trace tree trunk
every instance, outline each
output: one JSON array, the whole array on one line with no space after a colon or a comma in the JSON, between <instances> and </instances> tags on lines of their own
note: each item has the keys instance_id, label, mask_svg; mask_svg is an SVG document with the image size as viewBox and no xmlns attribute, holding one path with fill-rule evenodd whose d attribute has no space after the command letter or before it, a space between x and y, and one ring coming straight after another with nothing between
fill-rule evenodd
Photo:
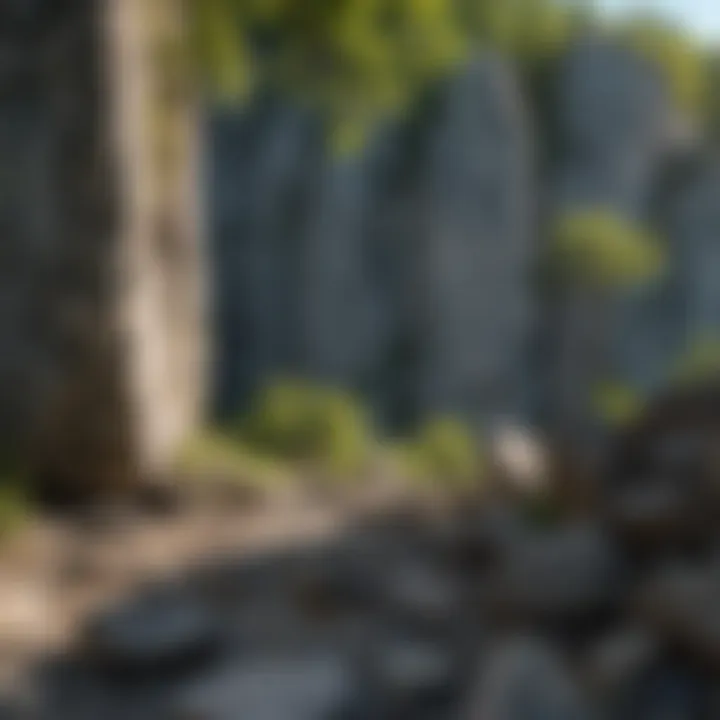
<instances>
[{"instance_id":1,"label":"tree trunk","mask_svg":"<svg viewBox=\"0 0 720 720\"><path fill-rule=\"evenodd\" d=\"M32 397L20 401L26 411L15 441L30 460L46 495L66 499L122 493L166 468L183 437L199 419L204 395L204 304L197 201L198 157L195 104L181 66L184 27L178 0L65 0L37 13L32 54L36 58L35 87L49 130L51 151L42 160L48 166L52 219L35 254L28 254L20 269L26 274L42 270L42 281L26 285L22 301L39 309L43 325L26 342L37 369L26 373ZM8 328L5 313L0 328L10 346L19 341ZM0 377L0 392L7 397L18 391ZM22 244L22 237L9 235L10 244Z\"/></svg>"}]
</instances>

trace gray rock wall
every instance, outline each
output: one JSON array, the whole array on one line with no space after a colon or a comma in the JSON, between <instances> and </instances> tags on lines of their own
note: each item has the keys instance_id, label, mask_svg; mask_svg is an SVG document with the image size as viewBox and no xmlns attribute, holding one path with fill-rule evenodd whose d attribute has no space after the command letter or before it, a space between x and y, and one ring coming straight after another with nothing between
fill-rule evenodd
<instances>
[{"instance_id":1,"label":"gray rock wall","mask_svg":"<svg viewBox=\"0 0 720 720\"><path fill-rule=\"evenodd\" d=\"M659 71L628 48L603 39L586 38L578 41L562 63L558 81L557 116L558 156L554 161L550 207L553 216L585 208L599 208L643 224L656 232L661 243L664 231L655 224L653 204L667 164L684 151L689 132ZM667 356L674 342L676 294L667 276L617 296L602 312L581 309L576 294L561 302L553 321L558 325L551 368L556 370L548 402L560 402L559 415L572 405L576 416L588 412L594 383L609 381L627 382L638 389L649 390L662 381L667 367ZM607 346L599 363L591 357L599 352L592 344L593 333L598 336L608 333ZM667 265L672 268L674 260L671 256Z\"/></svg>"},{"instance_id":2,"label":"gray rock wall","mask_svg":"<svg viewBox=\"0 0 720 720\"><path fill-rule=\"evenodd\" d=\"M529 117L512 74L503 61L488 56L475 61L444 86L427 118L411 127L385 128L359 158L335 158L322 151L309 120L285 108L271 108L262 123L255 118L260 109L251 107L244 117L218 121L213 137L220 316L225 340L221 392L225 407L238 412L257 383L288 370L325 382L364 390L387 417L451 413L474 419L516 411L528 328L528 276L532 256L530 205L532 201ZM237 171L237 148L241 148L244 168Z\"/></svg>"},{"instance_id":3,"label":"gray rock wall","mask_svg":"<svg viewBox=\"0 0 720 720\"><path fill-rule=\"evenodd\" d=\"M530 325L530 276L535 254L531 214L533 191L530 118L511 70L502 60L486 57L476 60L449 83L430 140L423 201L426 224L418 249L421 254L419 289L421 312L421 345L423 349L420 408L423 414L448 413L481 420L520 412L524 364Z\"/></svg>"}]
</instances>

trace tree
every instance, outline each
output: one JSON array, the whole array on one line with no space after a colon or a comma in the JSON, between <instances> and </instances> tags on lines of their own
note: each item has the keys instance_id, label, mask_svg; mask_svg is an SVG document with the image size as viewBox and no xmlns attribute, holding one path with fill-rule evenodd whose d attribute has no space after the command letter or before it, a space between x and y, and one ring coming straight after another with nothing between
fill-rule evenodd
<instances>
[{"instance_id":1,"label":"tree","mask_svg":"<svg viewBox=\"0 0 720 720\"><path fill-rule=\"evenodd\" d=\"M498 49L516 60L532 84L583 29L603 25L591 2L572 4L554 0L189 0L194 19L196 56L205 76L224 99L244 96L255 86L270 86L296 96L318 109L327 120L333 136L339 146L357 145L376 120L404 108L430 83L450 70L471 50L486 47ZM652 15L639 15L625 21L604 23L611 36L631 45L661 69L680 106L698 115L705 112L708 99L708 65L706 54L690 36Z\"/></svg>"},{"instance_id":2,"label":"tree","mask_svg":"<svg viewBox=\"0 0 720 720\"><path fill-rule=\"evenodd\" d=\"M675 25L650 15L640 15L628 21L617 29L619 36L661 71L678 106L699 120L707 116L709 99L710 65L709 58L703 50L698 41L685 33Z\"/></svg>"},{"instance_id":3,"label":"tree","mask_svg":"<svg viewBox=\"0 0 720 720\"><path fill-rule=\"evenodd\" d=\"M253 79L296 96L320 111L327 120L334 140L342 147L359 143L366 130L375 120L406 105L421 87L463 58L466 45L452 2L448 0L291 0L192 0L192 8L196 17L197 47L205 69L226 96L235 91L247 91Z\"/></svg>"}]
</instances>

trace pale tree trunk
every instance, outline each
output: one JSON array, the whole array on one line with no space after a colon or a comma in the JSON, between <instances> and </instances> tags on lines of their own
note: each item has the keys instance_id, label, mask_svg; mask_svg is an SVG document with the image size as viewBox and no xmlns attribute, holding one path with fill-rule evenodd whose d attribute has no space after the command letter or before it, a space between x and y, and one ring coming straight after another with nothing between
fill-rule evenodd
<instances>
[{"instance_id":1,"label":"pale tree trunk","mask_svg":"<svg viewBox=\"0 0 720 720\"><path fill-rule=\"evenodd\" d=\"M30 433L29 449L39 478L49 495L68 498L128 492L142 480L164 473L182 441L199 419L204 397L204 271L199 239L197 109L180 65L184 28L178 0L63 0L63 10L43 40L49 106L56 132L55 185L58 197L51 281L42 288L50 329L44 341L52 376Z\"/></svg>"}]
</instances>

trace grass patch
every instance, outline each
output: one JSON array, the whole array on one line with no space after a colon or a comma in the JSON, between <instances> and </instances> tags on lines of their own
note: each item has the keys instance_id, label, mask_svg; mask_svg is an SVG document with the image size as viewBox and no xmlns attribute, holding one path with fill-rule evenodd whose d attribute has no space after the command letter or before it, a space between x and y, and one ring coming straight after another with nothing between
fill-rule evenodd
<instances>
[{"instance_id":1,"label":"grass patch","mask_svg":"<svg viewBox=\"0 0 720 720\"><path fill-rule=\"evenodd\" d=\"M186 443L179 456L176 466L180 473L196 477L213 478L220 478L234 482L238 485L261 489L269 489L287 484L292 479L292 471L287 465L279 461L259 454L241 443L227 430L209 429L195 436Z\"/></svg>"},{"instance_id":2,"label":"grass patch","mask_svg":"<svg viewBox=\"0 0 720 720\"><path fill-rule=\"evenodd\" d=\"M282 380L267 387L258 396L249 414L238 424L237 437L239 442L262 456L276 458L287 462L308 464L338 479L353 477L363 468L370 455L372 433L366 411L354 397L340 390L324 388L293 380Z\"/></svg>"},{"instance_id":3,"label":"grass patch","mask_svg":"<svg viewBox=\"0 0 720 720\"><path fill-rule=\"evenodd\" d=\"M395 447L395 453L405 473L410 480L421 485L451 491L464 491L475 490L481 487L485 476L486 466L482 453L470 428L460 421L450 417L440 417L428 421L414 438Z\"/></svg>"}]
</instances>

